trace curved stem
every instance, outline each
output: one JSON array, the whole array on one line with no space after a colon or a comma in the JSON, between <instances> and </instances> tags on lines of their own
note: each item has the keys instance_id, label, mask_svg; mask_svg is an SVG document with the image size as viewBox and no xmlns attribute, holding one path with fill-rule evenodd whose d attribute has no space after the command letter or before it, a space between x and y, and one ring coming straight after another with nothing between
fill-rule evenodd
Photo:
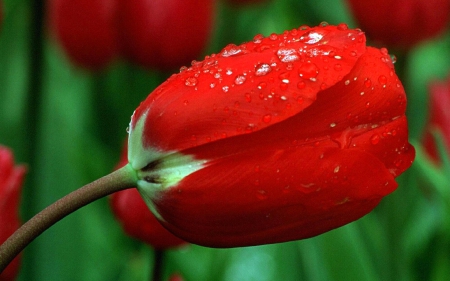
<instances>
[{"instance_id":1,"label":"curved stem","mask_svg":"<svg viewBox=\"0 0 450 281\"><path fill-rule=\"evenodd\" d=\"M134 187L137 181L135 172L130 165L127 165L99 179L76 190L60 199L37 214L24 224L0 246L0 273L4 270L9 263L30 243L47 229L66 216L86 205L98 199L118 191Z\"/></svg>"}]
</instances>

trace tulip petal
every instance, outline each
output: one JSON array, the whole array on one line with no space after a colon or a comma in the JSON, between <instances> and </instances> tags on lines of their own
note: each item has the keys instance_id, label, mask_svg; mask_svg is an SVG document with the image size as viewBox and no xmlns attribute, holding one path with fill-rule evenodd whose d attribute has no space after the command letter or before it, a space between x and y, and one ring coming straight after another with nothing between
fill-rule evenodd
<instances>
[{"instance_id":1,"label":"tulip petal","mask_svg":"<svg viewBox=\"0 0 450 281\"><path fill-rule=\"evenodd\" d=\"M239 46L229 45L221 53L207 58L202 62L194 62L192 66L171 77L151 94L138 108L132 118L131 131L141 117L151 121L145 123L143 145L162 151L172 151L184 149L224 138L257 131L281 122L309 107L316 99L317 93L334 85L350 72L357 60L365 51L365 37L361 31L348 29L344 26L323 26L314 28L294 30L280 35L273 34L267 38L255 37L254 41Z\"/></svg>"},{"instance_id":2,"label":"tulip petal","mask_svg":"<svg viewBox=\"0 0 450 281\"><path fill-rule=\"evenodd\" d=\"M206 167L188 176L176 186L155 195L154 202L158 211L164 219L165 226L174 233L186 240L202 245L217 247L232 247L274 243L311 237L348 223L361 217L374 208L383 196L395 190L397 183L381 161L369 153L356 149L342 149L326 145L281 148L274 146L246 151L238 155L214 160Z\"/></svg>"}]
</instances>

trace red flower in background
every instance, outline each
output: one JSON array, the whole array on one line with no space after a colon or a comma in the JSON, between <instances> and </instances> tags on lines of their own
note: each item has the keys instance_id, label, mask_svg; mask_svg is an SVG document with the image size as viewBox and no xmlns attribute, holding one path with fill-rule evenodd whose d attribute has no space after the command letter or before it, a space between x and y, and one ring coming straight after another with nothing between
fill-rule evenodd
<instances>
[{"instance_id":1,"label":"red flower in background","mask_svg":"<svg viewBox=\"0 0 450 281\"><path fill-rule=\"evenodd\" d=\"M129 189L112 194L110 203L115 217L120 221L125 233L148 244L157 249L163 249L178 246L185 243L184 241L172 234L163 227L150 211L137 190L133 188L134 189ZM127 149L125 148L117 168L119 168L127 164Z\"/></svg>"},{"instance_id":2,"label":"red flower in background","mask_svg":"<svg viewBox=\"0 0 450 281\"><path fill-rule=\"evenodd\" d=\"M229 45L218 54L212 55L171 77L144 100L133 114L130 126L128 160L139 176L138 188L151 209L170 231L189 242L214 247L231 247L274 243L311 237L358 219L372 210L384 196L394 191L398 184L393 180L410 166L414 158L414 149L408 142L405 92L396 74L387 50L366 47L364 33L342 24L338 26L303 27L279 35L273 34L268 37L256 36L253 41L239 46Z\"/></svg>"},{"instance_id":3,"label":"red flower in background","mask_svg":"<svg viewBox=\"0 0 450 281\"><path fill-rule=\"evenodd\" d=\"M14 166L13 155L10 150L0 145L0 223L0 244L2 243L20 227L19 208L22 183L26 170L24 166ZM14 280L19 270L20 260L20 256L17 256L0 275L0 281L5 281Z\"/></svg>"},{"instance_id":4,"label":"red flower in background","mask_svg":"<svg viewBox=\"0 0 450 281\"><path fill-rule=\"evenodd\" d=\"M427 129L424 140L424 145L428 154L434 159L437 160L439 159L435 143L433 138L430 132L430 130L438 128L442 133L446 147L450 152L450 110L449 112L450 104L450 75L447 81L437 81L433 82L430 86L430 93L429 100L430 98L429 109L429 117L428 122L426 127Z\"/></svg>"},{"instance_id":5,"label":"red flower in background","mask_svg":"<svg viewBox=\"0 0 450 281\"><path fill-rule=\"evenodd\" d=\"M53 31L69 56L75 64L96 70L107 67L116 55L120 55L139 65L150 68L166 69L177 68L188 63L194 58L198 57L206 46L211 31L214 11L214 0L66 0L50 0L50 20Z\"/></svg>"},{"instance_id":6,"label":"red flower in background","mask_svg":"<svg viewBox=\"0 0 450 281\"><path fill-rule=\"evenodd\" d=\"M376 1L370 0L348 0L351 9L359 25L367 34L369 38L380 42L389 46L408 48L419 42L430 38L444 31L447 26L450 15L450 0L380 0Z\"/></svg>"},{"instance_id":7,"label":"red flower in background","mask_svg":"<svg viewBox=\"0 0 450 281\"><path fill-rule=\"evenodd\" d=\"M119 4L118 12L119 18L119 26L123 55L131 61L149 68L168 69L178 68L188 63L199 56L206 46L212 27L215 1L211 0L118 0Z\"/></svg>"},{"instance_id":8,"label":"red flower in background","mask_svg":"<svg viewBox=\"0 0 450 281\"><path fill-rule=\"evenodd\" d=\"M115 25L116 1L106 0L49 0L49 10L51 27L55 35L72 61L77 65L96 70L106 67L111 62L118 52L117 35L117 31Z\"/></svg>"}]
</instances>

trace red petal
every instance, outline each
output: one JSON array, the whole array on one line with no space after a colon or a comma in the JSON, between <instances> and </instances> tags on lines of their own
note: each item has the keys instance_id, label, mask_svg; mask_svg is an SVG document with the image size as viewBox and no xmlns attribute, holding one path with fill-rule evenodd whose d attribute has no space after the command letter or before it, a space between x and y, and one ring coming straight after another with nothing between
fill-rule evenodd
<instances>
[{"instance_id":1,"label":"red petal","mask_svg":"<svg viewBox=\"0 0 450 281\"><path fill-rule=\"evenodd\" d=\"M155 195L155 202L158 210L165 220L166 226L178 236L198 244L216 247L230 247L274 243L311 237L353 221L366 214L376 206L383 196L393 191L397 185L392 176L381 161L372 155L356 149L343 149L328 147L329 143L317 146L307 146L291 148L269 147L247 151L241 154L213 161L211 165L188 176L176 186Z\"/></svg>"},{"instance_id":2,"label":"red petal","mask_svg":"<svg viewBox=\"0 0 450 281\"><path fill-rule=\"evenodd\" d=\"M274 34L266 38L256 37L254 41L240 46L230 45L219 54L211 57L200 63L194 63L193 66L172 77L158 88L140 105L133 116L131 130L138 120L147 111L146 120L152 120L145 123L144 144L160 150L180 150L226 137L234 136L257 131L278 123L300 112L312 104L316 99L317 93L334 85L350 72L356 61L365 51L365 38L362 32L348 29L344 26L327 26L308 29L295 30L279 35Z\"/></svg>"}]
</instances>

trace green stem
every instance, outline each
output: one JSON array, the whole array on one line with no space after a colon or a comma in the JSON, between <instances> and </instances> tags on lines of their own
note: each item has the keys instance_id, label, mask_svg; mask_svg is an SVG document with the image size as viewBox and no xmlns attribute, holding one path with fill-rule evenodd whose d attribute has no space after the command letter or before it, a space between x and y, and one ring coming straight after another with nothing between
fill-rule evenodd
<instances>
[{"instance_id":1,"label":"green stem","mask_svg":"<svg viewBox=\"0 0 450 281\"><path fill-rule=\"evenodd\" d=\"M92 202L98 199L118 191L134 187L136 186L136 176L135 172L130 165L127 165L99 179L76 190L57 201L40 212L24 224L0 246L0 273L4 270L9 263L31 242L46 230L57 222L71 213Z\"/></svg>"},{"instance_id":2,"label":"green stem","mask_svg":"<svg viewBox=\"0 0 450 281\"><path fill-rule=\"evenodd\" d=\"M162 279L162 271L164 259L164 250L160 249L156 249L155 248L154 253L153 272L151 281L161 281Z\"/></svg>"}]
</instances>

